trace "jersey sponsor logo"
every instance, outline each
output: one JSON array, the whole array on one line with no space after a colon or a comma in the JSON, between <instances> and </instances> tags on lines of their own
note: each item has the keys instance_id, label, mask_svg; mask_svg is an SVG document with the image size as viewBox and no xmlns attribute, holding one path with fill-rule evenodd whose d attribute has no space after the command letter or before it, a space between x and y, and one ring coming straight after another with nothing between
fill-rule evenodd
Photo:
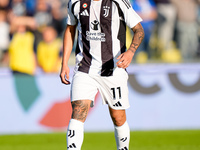
<instances>
[{"instance_id":1,"label":"jersey sponsor logo","mask_svg":"<svg viewBox=\"0 0 200 150\"><path fill-rule=\"evenodd\" d=\"M121 107L122 105L119 101L112 106L116 107Z\"/></svg>"},{"instance_id":2,"label":"jersey sponsor logo","mask_svg":"<svg viewBox=\"0 0 200 150\"><path fill-rule=\"evenodd\" d=\"M88 41L92 40L104 42L106 41L105 37L105 33L98 32L94 32L86 31L86 38Z\"/></svg>"},{"instance_id":3,"label":"jersey sponsor logo","mask_svg":"<svg viewBox=\"0 0 200 150\"><path fill-rule=\"evenodd\" d=\"M91 22L91 28L94 30L98 30L98 28L99 22L97 20L93 20L95 21Z\"/></svg>"},{"instance_id":4,"label":"jersey sponsor logo","mask_svg":"<svg viewBox=\"0 0 200 150\"><path fill-rule=\"evenodd\" d=\"M75 130L69 130L68 133L69 131L68 136L69 137L71 138L75 136Z\"/></svg>"},{"instance_id":5,"label":"jersey sponsor logo","mask_svg":"<svg viewBox=\"0 0 200 150\"><path fill-rule=\"evenodd\" d=\"M86 8L85 10L80 13L80 15L85 16L89 16L89 14Z\"/></svg>"},{"instance_id":6,"label":"jersey sponsor logo","mask_svg":"<svg viewBox=\"0 0 200 150\"><path fill-rule=\"evenodd\" d=\"M76 148L76 147L75 143L73 143L67 147L67 149L72 148Z\"/></svg>"},{"instance_id":7,"label":"jersey sponsor logo","mask_svg":"<svg viewBox=\"0 0 200 150\"><path fill-rule=\"evenodd\" d=\"M89 25L91 25L91 29L95 31L94 32L86 31L86 39L89 41L93 40L98 41L105 42L106 41L105 37L105 33L98 32L99 28L99 22L96 20L95 20Z\"/></svg>"},{"instance_id":8,"label":"jersey sponsor logo","mask_svg":"<svg viewBox=\"0 0 200 150\"><path fill-rule=\"evenodd\" d=\"M82 7L85 8L87 8L88 4L87 3L83 3Z\"/></svg>"},{"instance_id":9,"label":"jersey sponsor logo","mask_svg":"<svg viewBox=\"0 0 200 150\"><path fill-rule=\"evenodd\" d=\"M103 15L104 17L108 17L110 8L109 6L103 6L104 14Z\"/></svg>"}]
</instances>

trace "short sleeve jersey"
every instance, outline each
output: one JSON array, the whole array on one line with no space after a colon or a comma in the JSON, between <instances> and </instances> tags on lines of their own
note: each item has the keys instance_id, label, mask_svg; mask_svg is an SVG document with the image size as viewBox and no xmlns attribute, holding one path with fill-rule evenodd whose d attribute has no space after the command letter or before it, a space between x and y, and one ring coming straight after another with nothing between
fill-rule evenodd
<instances>
[{"instance_id":1,"label":"short sleeve jersey","mask_svg":"<svg viewBox=\"0 0 200 150\"><path fill-rule=\"evenodd\" d=\"M134 11L129 1L130 0L101 0L97 1L89 0L70 0L68 4L68 12L67 25L77 25L78 32L78 36L76 50L76 64L75 71L79 71L91 74L97 74L103 76L113 76L113 71L116 67L117 57L122 53L126 51L126 25L131 28L132 28L140 22L142 21L138 14Z\"/></svg>"}]
</instances>

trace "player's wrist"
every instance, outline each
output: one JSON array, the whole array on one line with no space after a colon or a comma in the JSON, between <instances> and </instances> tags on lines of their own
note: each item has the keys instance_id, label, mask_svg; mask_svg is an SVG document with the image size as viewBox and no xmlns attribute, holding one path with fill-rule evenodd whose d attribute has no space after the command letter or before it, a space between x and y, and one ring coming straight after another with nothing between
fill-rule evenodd
<instances>
[{"instance_id":1,"label":"player's wrist","mask_svg":"<svg viewBox=\"0 0 200 150\"><path fill-rule=\"evenodd\" d=\"M62 66L68 66L68 61L66 61L63 59L61 63Z\"/></svg>"},{"instance_id":2,"label":"player's wrist","mask_svg":"<svg viewBox=\"0 0 200 150\"><path fill-rule=\"evenodd\" d=\"M135 54L135 50L129 48L128 51L131 52L132 56L133 55Z\"/></svg>"}]
</instances>

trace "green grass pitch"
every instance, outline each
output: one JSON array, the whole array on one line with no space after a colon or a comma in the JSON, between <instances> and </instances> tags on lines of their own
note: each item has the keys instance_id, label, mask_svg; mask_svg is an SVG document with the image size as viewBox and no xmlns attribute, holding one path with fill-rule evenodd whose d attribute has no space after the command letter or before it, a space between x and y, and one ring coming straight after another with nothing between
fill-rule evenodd
<instances>
[{"instance_id":1,"label":"green grass pitch","mask_svg":"<svg viewBox=\"0 0 200 150\"><path fill-rule=\"evenodd\" d=\"M200 130L174 130L170 131L135 131L131 132L130 150L200 150ZM0 150L66 150L66 133L51 133L49 134L34 134L12 135L0 135ZM84 136L84 142L81 150L116 150L115 140L113 132L104 132L90 133L86 132Z\"/></svg>"}]
</instances>

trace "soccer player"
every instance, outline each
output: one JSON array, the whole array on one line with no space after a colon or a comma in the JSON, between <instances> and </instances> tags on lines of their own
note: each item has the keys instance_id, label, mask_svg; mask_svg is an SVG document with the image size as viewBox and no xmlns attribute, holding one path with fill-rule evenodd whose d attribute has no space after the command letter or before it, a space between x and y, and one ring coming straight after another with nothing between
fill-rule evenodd
<instances>
[{"instance_id":1,"label":"soccer player","mask_svg":"<svg viewBox=\"0 0 200 150\"><path fill-rule=\"evenodd\" d=\"M60 72L61 81L65 84L70 84L69 77L69 71L68 62L73 46L75 36L76 26L78 31L78 35L76 51L76 63L71 88L71 94L72 114L67 133L67 149L80 150L83 140L84 128L84 124L90 107L93 106L94 98L99 90L104 104L108 104L110 115L113 121L115 130L115 137L118 150L129 150L130 131L129 126L126 120L126 114L125 110L129 107L128 92L127 79L128 81L128 75L125 69L128 67L131 62L135 52L144 37L144 32L140 23L142 20L132 8L129 0L70 0L68 4L68 13L67 26L64 34L64 38L63 42L64 46L61 73ZM126 25L130 27L134 33L132 42L127 51L126 46Z\"/></svg>"}]
</instances>

